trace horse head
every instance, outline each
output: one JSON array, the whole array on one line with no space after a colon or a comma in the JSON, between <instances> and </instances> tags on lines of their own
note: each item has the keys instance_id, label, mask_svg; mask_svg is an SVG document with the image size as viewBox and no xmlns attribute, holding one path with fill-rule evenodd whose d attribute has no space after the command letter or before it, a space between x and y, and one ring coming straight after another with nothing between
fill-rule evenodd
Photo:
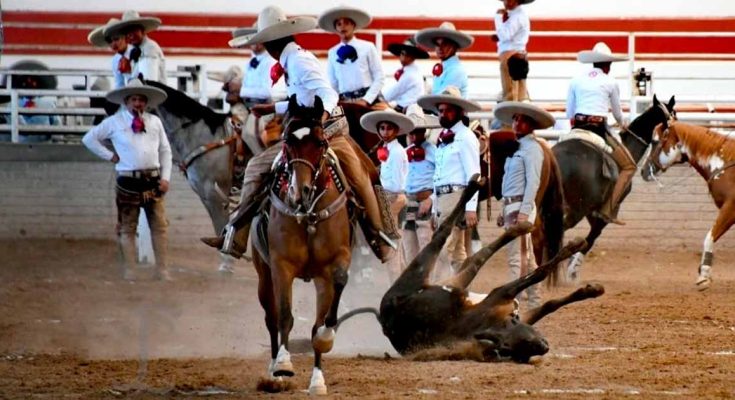
<instances>
[{"instance_id":1,"label":"horse head","mask_svg":"<svg viewBox=\"0 0 735 400\"><path fill-rule=\"evenodd\" d=\"M646 163L647 168L642 171L642 178L647 181L653 180L655 176L666 171L672 165L688 161L687 155L683 149L683 144L680 137L677 132L675 123L666 124L659 124L654 131L653 148L649 157Z\"/></svg>"},{"instance_id":2,"label":"horse head","mask_svg":"<svg viewBox=\"0 0 735 400\"><path fill-rule=\"evenodd\" d=\"M289 179L287 190L287 203L295 209L302 208L304 212L310 210L318 199L317 186L325 161L325 157L328 146L322 126L322 118L324 111L323 103L320 97L316 96L313 107L305 107L298 104L294 94L289 100L287 116L283 133L284 137L283 154L287 167L287 172Z\"/></svg>"},{"instance_id":3,"label":"horse head","mask_svg":"<svg viewBox=\"0 0 735 400\"><path fill-rule=\"evenodd\" d=\"M521 363L528 363L531 357L545 355L549 350L549 345L546 339L532 325L522 322L516 317L511 317L502 322L503 326L489 328L475 334L474 337L482 347L485 361L494 361L511 360Z\"/></svg>"},{"instance_id":4,"label":"horse head","mask_svg":"<svg viewBox=\"0 0 735 400\"><path fill-rule=\"evenodd\" d=\"M661 165L654 161L654 158L651 157L659 146L661 137L663 132L667 131L670 124L677 120L676 111L674 110L675 100L673 95L667 104L661 103L654 94L653 103L641 116L647 115L648 123L655 124L649 140L652 148L652 153L646 161L641 169L641 176L646 181L650 181L661 172Z\"/></svg>"}]
</instances>

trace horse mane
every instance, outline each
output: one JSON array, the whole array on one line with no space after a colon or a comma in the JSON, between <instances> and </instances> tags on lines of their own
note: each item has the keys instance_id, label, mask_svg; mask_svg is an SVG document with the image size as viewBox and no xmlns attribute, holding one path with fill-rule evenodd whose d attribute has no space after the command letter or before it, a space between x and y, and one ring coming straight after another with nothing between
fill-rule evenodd
<instances>
[{"instance_id":1,"label":"horse mane","mask_svg":"<svg viewBox=\"0 0 735 400\"><path fill-rule=\"evenodd\" d=\"M159 82L150 80L145 80L146 84L165 91L167 95L166 100L158 107L164 107L173 114L179 117L184 117L190 119L193 123L203 119L205 123L209 128L213 136L219 127L223 125L228 115L216 112L208 107L204 106L184 93Z\"/></svg>"},{"instance_id":2,"label":"horse mane","mask_svg":"<svg viewBox=\"0 0 735 400\"><path fill-rule=\"evenodd\" d=\"M725 134L703 127L695 125L680 122L676 122L669 125L670 134L675 134L682 142L686 144L688 151L688 156L693 159L706 159L712 156L717 156L726 161L735 160L735 139L728 138Z\"/></svg>"}]
</instances>

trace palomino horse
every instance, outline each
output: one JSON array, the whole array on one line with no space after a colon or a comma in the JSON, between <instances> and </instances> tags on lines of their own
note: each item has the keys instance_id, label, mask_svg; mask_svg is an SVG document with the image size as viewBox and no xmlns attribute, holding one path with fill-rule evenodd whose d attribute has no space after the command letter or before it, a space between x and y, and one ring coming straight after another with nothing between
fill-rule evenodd
<instances>
[{"instance_id":1,"label":"palomino horse","mask_svg":"<svg viewBox=\"0 0 735 400\"><path fill-rule=\"evenodd\" d=\"M317 97L313 108L300 107L293 96L290 100L284 132L285 141L281 158L282 167L276 173L274 186L269 189L270 203L267 232L264 236L260 220L252 224L253 259L259 278L259 298L266 315L266 324L271 340L271 361L268 372L272 378L295 375L288 348L289 336L294 321L291 308L293 279L298 278L306 281L313 280L317 290L317 308L316 319L312 329L312 346L314 350L314 366L309 389L310 394L327 394L327 389L322 371L322 354L330 351L334 342L337 312L342 292L348 280L348 270L351 260L351 247L353 231L347 208L347 188L324 135L321 123L323 108L321 99ZM268 246L263 243L263 236L267 237Z\"/></svg>"},{"instance_id":2,"label":"palomino horse","mask_svg":"<svg viewBox=\"0 0 735 400\"><path fill-rule=\"evenodd\" d=\"M711 272L713 260L713 245L735 222L735 167L735 140L715 131L702 127L676 121L657 128L658 141L649 158L653 171L644 168L643 175L644 180L651 180L653 175L664 171L674 164L687 161L707 182L709 192L719 210L716 221L705 237L702 258L700 263L696 285L701 291L710 287L712 281Z\"/></svg>"},{"instance_id":3,"label":"palomino horse","mask_svg":"<svg viewBox=\"0 0 735 400\"><path fill-rule=\"evenodd\" d=\"M540 266L531 273L497 288L479 300L471 299L467 289L487 260L506 244L532 227L531 223L523 223L506 231L496 240L465 260L458 273L447 281L431 285L429 278L438 256L454 225L464 213L465 204L481 186L475 175L465 189L460 200L452 212L435 233L431 241L415 258L382 298L379 311L371 308L356 309L340 317L339 324L357 314L371 312L377 316L385 334L400 354L413 354L417 360L447 360L470 359L480 361L500 361L509 360L525 363L532 357L545 354L549 349L548 343L533 325L545 316L570 303L600 296L605 292L601 285L588 285L563 298L551 300L520 315L514 308L514 299L522 291L553 273L555 265L585 245L582 239L577 239L562 249L547 263Z\"/></svg>"},{"instance_id":4,"label":"palomino horse","mask_svg":"<svg viewBox=\"0 0 735 400\"><path fill-rule=\"evenodd\" d=\"M583 140L564 140L553 146L553 152L557 159L561 170L565 200L568 207L564 219L564 229L571 229L586 217L591 229L586 237L587 247L573 256L568 265L568 275L572 280L577 279L584 258L608 223L592 214L595 211L599 211L609 195L617 178L617 169L614 161L598 148ZM629 127L621 132L622 142L637 163L641 162L647 152L651 142L654 128L660 123L664 123L673 117L675 100L673 96L665 106L654 96L652 106L630 123Z\"/></svg>"},{"instance_id":5,"label":"palomino horse","mask_svg":"<svg viewBox=\"0 0 735 400\"><path fill-rule=\"evenodd\" d=\"M154 81L145 82L165 91L169 97L157 107L157 112L163 123L176 158L190 185L202 202L212 221L215 233L219 234L228 221L230 211L228 195L233 185L239 183L234 180L233 168L236 156L241 158L240 163L245 164L253 155L249 147L242 142L238 126L233 126L227 114L218 113L199 103L184 93ZM242 134L254 136L254 131L260 124L255 124L255 118L247 118L249 123L242 125ZM219 271L231 273L234 260L228 256L223 256ZM281 131L278 123L261 125L268 131Z\"/></svg>"}]
</instances>

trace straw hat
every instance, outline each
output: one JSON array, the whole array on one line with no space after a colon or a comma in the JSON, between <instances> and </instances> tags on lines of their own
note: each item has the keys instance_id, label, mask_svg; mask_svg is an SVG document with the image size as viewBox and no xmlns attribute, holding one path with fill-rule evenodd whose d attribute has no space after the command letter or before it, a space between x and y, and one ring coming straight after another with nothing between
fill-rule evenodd
<instances>
[{"instance_id":1,"label":"straw hat","mask_svg":"<svg viewBox=\"0 0 735 400\"><path fill-rule=\"evenodd\" d=\"M426 129L439 128L440 126L438 117L434 115L426 115L423 110L419 105L414 103L408 106L405 111L407 117L411 119L414 123L414 130L419 129Z\"/></svg>"},{"instance_id":2,"label":"straw hat","mask_svg":"<svg viewBox=\"0 0 735 400\"><path fill-rule=\"evenodd\" d=\"M468 100L462 98L459 89L453 86L448 86L441 94L435 95L425 95L419 98L417 102L423 109L432 110L438 113L437 106L440 104L451 104L461 108L466 112L478 111L482 108L478 103Z\"/></svg>"},{"instance_id":3,"label":"straw hat","mask_svg":"<svg viewBox=\"0 0 735 400\"><path fill-rule=\"evenodd\" d=\"M207 77L212 80L225 83L226 82L230 82L235 79L240 78L240 79L244 76L242 69L236 65L232 65L225 71L207 71Z\"/></svg>"},{"instance_id":4,"label":"straw hat","mask_svg":"<svg viewBox=\"0 0 735 400\"><path fill-rule=\"evenodd\" d=\"M374 111L367 113L361 117L360 122L363 129L369 132L378 134L378 130L377 126L382 122L391 122L398 126L399 130L399 135L404 135L410 132L414 129L414 123L412 119L405 115L391 110L384 111Z\"/></svg>"},{"instance_id":5,"label":"straw hat","mask_svg":"<svg viewBox=\"0 0 735 400\"><path fill-rule=\"evenodd\" d=\"M320 28L327 32L336 33L335 24L336 20L340 18L347 18L353 21L356 25L355 30L364 28L369 25L372 19L368 13L360 9L346 6L340 6L327 10L321 14L318 19L318 24Z\"/></svg>"},{"instance_id":6,"label":"straw hat","mask_svg":"<svg viewBox=\"0 0 735 400\"><path fill-rule=\"evenodd\" d=\"M538 129L545 129L553 126L556 122L554 116L540 107L527 102L506 101L499 104L495 107L493 111L496 118L505 124L512 125L514 115L519 114L527 116L536 121Z\"/></svg>"},{"instance_id":7,"label":"straw hat","mask_svg":"<svg viewBox=\"0 0 735 400\"><path fill-rule=\"evenodd\" d=\"M96 47L108 47L108 42L106 41L106 37L104 33L105 29L121 20L114 18L110 18L106 24L101 26L97 27L90 32L87 37L89 43Z\"/></svg>"},{"instance_id":8,"label":"straw hat","mask_svg":"<svg viewBox=\"0 0 735 400\"><path fill-rule=\"evenodd\" d=\"M227 42L230 47L239 47L243 46L242 42L243 43L249 40L257 31L257 21L250 27L241 27L236 29L232 31L232 39Z\"/></svg>"},{"instance_id":9,"label":"straw hat","mask_svg":"<svg viewBox=\"0 0 735 400\"><path fill-rule=\"evenodd\" d=\"M167 94L163 90L144 84L140 79L132 79L126 86L109 92L106 97L108 101L117 104L124 105L126 98L132 95L141 95L147 97L147 106L152 108L155 107L161 103L167 98Z\"/></svg>"},{"instance_id":10,"label":"straw hat","mask_svg":"<svg viewBox=\"0 0 735 400\"><path fill-rule=\"evenodd\" d=\"M417 43L428 48L434 48L436 45L434 41L438 38L444 38L449 39L458 44L459 49L463 49L471 46L474 41L474 37L456 30L455 25L451 22L444 22L437 28L429 28L423 29L416 33L415 38Z\"/></svg>"},{"instance_id":11,"label":"straw hat","mask_svg":"<svg viewBox=\"0 0 735 400\"><path fill-rule=\"evenodd\" d=\"M104 35L107 36L123 31L127 28L134 25L139 25L143 27L145 33L147 33L158 28L161 24L161 19L154 17L141 17L137 11L133 10L126 10L123 14L120 20L108 26L104 30Z\"/></svg>"},{"instance_id":12,"label":"straw hat","mask_svg":"<svg viewBox=\"0 0 735 400\"><path fill-rule=\"evenodd\" d=\"M619 61L626 61L629 59L627 57L623 57L613 56L610 48L603 42L599 42L594 45L593 50L586 50L578 52L578 61L582 63L616 62Z\"/></svg>"},{"instance_id":13,"label":"straw hat","mask_svg":"<svg viewBox=\"0 0 735 400\"><path fill-rule=\"evenodd\" d=\"M403 43L393 43L389 44L387 48L389 52L396 56L400 56L401 52L405 52L415 59L428 59L429 55L426 51L421 48L419 48L414 38L411 37L406 39Z\"/></svg>"},{"instance_id":14,"label":"straw hat","mask_svg":"<svg viewBox=\"0 0 735 400\"><path fill-rule=\"evenodd\" d=\"M306 32L316 27L316 18L303 16L288 18L285 13L280 7L274 6L268 6L261 11L258 17L257 23L258 31L247 40L240 43L235 43L237 47L268 42L300 33ZM229 44L232 46L235 39Z\"/></svg>"}]
</instances>

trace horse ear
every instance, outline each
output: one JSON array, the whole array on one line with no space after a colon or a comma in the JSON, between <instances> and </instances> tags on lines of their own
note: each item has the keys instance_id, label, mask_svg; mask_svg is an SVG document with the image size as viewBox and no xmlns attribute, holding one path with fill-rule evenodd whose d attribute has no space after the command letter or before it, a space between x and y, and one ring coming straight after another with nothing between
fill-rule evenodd
<instances>
[{"instance_id":1,"label":"horse ear","mask_svg":"<svg viewBox=\"0 0 735 400\"><path fill-rule=\"evenodd\" d=\"M324 107L322 99L318 96L315 96L314 105L314 114L315 118L321 120L324 111Z\"/></svg>"},{"instance_id":2,"label":"horse ear","mask_svg":"<svg viewBox=\"0 0 735 400\"><path fill-rule=\"evenodd\" d=\"M656 94L654 94L653 99L653 104L655 105L660 103L658 99L657 98Z\"/></svg>"},{"instance_id":3,"label":"horse ear","mask_svg":"<svg viewBox=\"0 0 735 400\"><path fill-rule=\"evenodd\" d=\"M667 109L671 111L674 109L675 103L675 97L676 96L672 95L667 105Z\"/></svg>"}]
</instances>

